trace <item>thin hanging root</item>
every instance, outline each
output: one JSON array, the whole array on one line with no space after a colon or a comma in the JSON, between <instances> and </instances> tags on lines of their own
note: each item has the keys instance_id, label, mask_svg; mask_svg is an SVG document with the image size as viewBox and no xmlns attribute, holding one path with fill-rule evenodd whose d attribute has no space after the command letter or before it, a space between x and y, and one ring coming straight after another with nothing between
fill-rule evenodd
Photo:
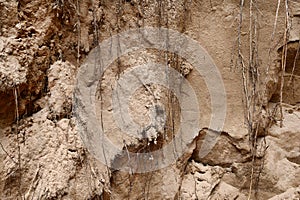
<instances>
[{"instance_id":1,"label":"thin hanging root","mask_svg":"<svg viewBox=\"0 0 300 200\"><path fill-rule=\"evenodd\" d=\"M79 0L76 1L76 5L70 0L68 0L69 4L73 7L76 12L77 21L74 26L75 27L76 25L77 29L77 62L79 66L80 58L80 36L81 32L80 21L80 9Z\"/></svg>"},{"instance_id":2,"label":"thin hanging root","mask_svg":"<svg viewBox=\"0 0 300 200\"><path fill-rule=\"evenodd\" d=\"M17 91L15 87L14 91L15 103L16 108L15 106L16 110L16 120L18 124L19 118L18 106ZM5 149L1 142L0 141L0 146L4 153L12 160L14 164L18 165L19 164L18 162L14 160L13 156L10 155Z\"/></svg>"},{"instance_id":3,"label":"thin hanging root","mask_svg":"<svg viewBox=\"0 0 300 200\"><path fill-rule=\"evenodd\" d=\"M92 1L93 9L93 25L94 31L93 29L94 33L93 32L94 36L94 43L97 45L99 45L99 34L97 20L96 13L95 9L96 11L96 6L94 1Z\"/></svg>"},{"instance_id":4,"label":"thin hanging root","mask_svg":"<svg viewBox=\"0 0 300 200\"><path fill-rule=\"evenodd\" d=\"M256 158L257 148L257 142L258 128L259 124L258 122L256 129L254 138L254 142L252 152L252 160L251 169L250 184L249 189L248 200L252 199L251 198L252 191L253 187L254 171L255 163L256 159L254 158Z\"/></svg>"},{"instance_id":5,"label":"thin hanging root","mask_svg":"<svg viewBox=\"0 0 300 200\"><path fill-rule=\"evenodd\" d=\"M268 61L267 74L269 74L269 71L271 63L271 44L273 43L276 31L278 18L279 8L280 8L281 0L278 0L276 12L275 17L273 29L273 31L271 35L270 43L270 47L268 51Z\"/></svg>"},{"instance_id":6,"label":"thin hanging root","mask_svg":"<svg viewBox=\"0 0 300 200\"><path fill-rule=\"evenodd\" d=\"M285 19L285 25L284 40L284 44L282 53L281 64L281 75L280 92L280 113L281 117L280 122L280 127L284 126L283 125L283 110L282 106L283 96L284 76L286 66L287 52L287 45L289 34L289 27L290 29L289 22L289 15L288 4L288 0L285 0L285 14L286 12Z\"/></svg>"},{"instance_id":7,"label":"thin hanging root","mask_svg":"<svg viewBox=\"0 0 300 200\"><path fill-rule=\"evenodd\" d=\"M15 100L15 104L16 112L15 110L16 117L16 121L18 125L19 118L18 103L18 99L17 90L18 89L14 88L14 94Z\"/></svg>"},{"instance_id":8,"label":"thin hanging root","mask_svg":"<svg viewBox=\"0 0 300 200\"><path fill-rule=\"evenodd\" d=\"M274 39L274 38L277 26L278 16L280 6L281 2L281 0L278 0L276 12L274 23L273 30L271 37L271 43Z\"/></svg>"},{"instance_id":9,"label":"thin hanging root","mask_svg":"<svg viewBox=\"0 0 300 200\"><path fill-rule=\"evenodd\" d=\"M249 69L252 69L253 61L252 49L253 49L252 43L253 39L252 30L252 23L253 17L252 8L253 2L254 1L250 0L249 4L249 16L250 20L249 25ZM254 171L254 167L256 148L256 140L254 140L254 146L252 141L251 143L252 147L251 153L252 151L252 164L251 169L250 184L249 189L248 200L250 200L252 192L253 181ZM251 132L249 137L250 137L251 140L253 136L252 131L252 127L250 127ZM249 108L248 106L247 111L249 114L250 116L250 106ZM251 121L253 120L249 117L248 121L251 120ZM252 81L254 81L253 79Z\"/></svg>"},{"instance_id":10,"label":"thin hanging root","mask_svg":"<svg viewBox=\"0 0 300 200\"><path fill-rule=\"evenodd\" d=\"M257 172L255 169L256 158L257 152L257 142L258 132L260 124L257 118L261 113L262 109L262 103L259 91L259 78L260 78L258 70L259 60L257 43L258 45L258 33L257 18L260 12L256 4L256 0L250 0L249 9L249 39L248 43L249 47L249 56L248 63L246 63L242 53L242 48L241 33L243 18L243 12L244 0L240 0L240 11L239 16L240 16L238 32L238 52L239 62L241 67L242 73L242 78L245 106L245 120L247 124L248 131L251 150L252 162L248 200L250 200L252 194L253 189L255 189L255 196L257 193L258 178L254 179Z\"/></svg>"},{"instance_id":11,"label":"thin hanging root","mask_svg":"<svg viewBox=\"0 0 300 200\"><path fill-rule=\"evenodd\" d=\"M27 193L25 195L26 199L29 199L29 195L30 197L32 193L32 199L33 199L36 188L39 182L40 174L40 165L39 163L33 179L32 180L29 188Z\"/></svg>"},{"instance_id":12,"label":"thin hanging root","mask_svg":"<svg viewBox=\"0 0 300 200\"><path fill-rule=\"evenodd\" d=\"M16 132L18 153L18 163L19 179L19 194L22 200L23 199L24 199L22 195L21 186L22 188L22 181L21 164L21 153L20 140L18 132L19 122L19 113L18 106L19 108L18 104L19 106L18 99L18 94L17 89L15 86L13 93L14 91L15 102L15 106L16 112L15 110L16 122Z\"/></svg>"},{"instance_id":13,"label":"thin hanging root","mask_svg":"<svg viewBox=\"0 0 300 200\"><path fill-rule=\"evenodd\" d=\"M253 60L253 54L252 56L253 51L252 51L253 49L252 44L253 40L252 29L252 25L253 21L252 23L253 19L252 21L253 17L252 8L253 2L254 1L250 0L249 11L249 16L250 20L249 25L249 66L250 70L252 68Z\"/></svg>"},{"instance_id":14,"label":"thin hanging root","mask_svg":"<svg viewBox=\"0 0 300 200\"><path fill-rule=\"evenodd\" d=\"M292 78L294 74L294 71L296 66L296 62L298 58L299 54L300 46L300 39L298 42L298 48L294 59L292 72L291 72L289 81L287 82L290 84L291 84Z\"/></svg>"},{"instance_id":15,"label":"thin hanging root","mask_svg":"<svg viewBox=\"0 0 300 200\"><path fill-rule=\"evenodd\" d=\"M12 156L7 152L1 142L0 141L0 146L1 148L8 157L12 160L14 164L18 165L18 161L17 163Z\"/></svg>"},{"instance_id":16,"label":"thin hanging root","mask_svg":"<svg viewBox=\"0 0 300 200\"><path fill-rule=\"evenodd\" d=\"M244 0L240 0L240 9L239 20L238 37L238 55L239 61L241 65L242 69L243 87L245 96L246 108L247 112L248 111L250 106L249 105L249 100L248 89L248 84L246 72L247 71L246 68L244 61L244 59L241 50L241 33L243 18L243 12ZM245 117L247 121L247 124L249 124L250 117L248 112L245 113L247 113Z\"/></svg>"},{"instance_id":17,"label":"thin hanging root","mask_svg":"<svg viewBox=\"0 0 300 200\"><path fill-rule=\"evenodd\" d=\"M77 19L77 35L78 33L77 37L78 41L77 46L77 62L79 66L80 58L80 36L81 32L80 19L80 11L79 0L76 1L76 5L75 9L76 7Z\"/></svg>"}]
</instances>

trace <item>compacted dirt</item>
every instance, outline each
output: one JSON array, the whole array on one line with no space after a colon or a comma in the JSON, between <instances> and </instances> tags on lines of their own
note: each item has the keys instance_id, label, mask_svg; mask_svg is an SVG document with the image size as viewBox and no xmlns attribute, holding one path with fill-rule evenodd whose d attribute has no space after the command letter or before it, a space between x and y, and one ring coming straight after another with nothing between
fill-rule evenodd
<instances>
[{"instance_id":1,"label":"compacted dirt","mask_svg":"<svg viewBox=\"0 0 300 200\"><path fill-rule=\"evenodd\" d=\"M249 1L225 0L219 1L175 0L76 0L0 0L0 185L0 199L201 199L300 199L300 57L299 44L300 28L300 4L298 0L274 1ZM135 48L129 52L125 47L126 40L115 35L140 28L139 39L147 48ZM200 54L180 54L181 50L189 51L195 47L191 43L175 41L173 32L183 33L189 41L194 41L204 49ZM160 48L152 48L153 43L159 45L154 36L143 35L142 28L153 28L167 34ZM128 119L144 129L129 134L121 128L119 122ZM187 123L182 125L184 111L189 110L187 117L196 117L199 126L195 130ZM187 145L182 150L173 139L186 132L193 137L179 140ZM194 93L199 108L189 101L185 102L188 109L181 106L185 96ZM147 79L158 80L161 74L166 75L167 85L147 83ZM104 138L90 134L99 127L111 143L104 144ZM215 127L213 121L215 116L225 116L224 124ZM196 64L189 61L197 59L203 60L203 73L199 73ZM140 78L130 75L137 66L145 70ZM180 95L170 89L174 85L173 80L180 80ZM126 93L131 95L128 99L128 109L118 110L118 105L124 105ZM219 89L220 83L214 83L210 77L221 77L224 94ZM127 39L128 45L136 45L137 40L130 42L134 34L129 34ZM163 147L174 145L174 150L170 156ZM114 91L119 85L123 92L116 98ZM173 42L183 45L176 47L179 53L172 52ZM215 105L211 91L215 91L219 98ZM157 159L162 165L150 167ZM140 87L131 90L133 83L139 83ZM107 154L100 152L103 147L110 150ZM184 86L186 80L193 91ZM95 71L85 70L94 65ZM93 113L86 112L92 105ZM135 128L130 125L125 128L130 130ZM127 76L128 83L121 82ZM152 63L148 70L147 63Z\"/></svg>"}]
</instances>

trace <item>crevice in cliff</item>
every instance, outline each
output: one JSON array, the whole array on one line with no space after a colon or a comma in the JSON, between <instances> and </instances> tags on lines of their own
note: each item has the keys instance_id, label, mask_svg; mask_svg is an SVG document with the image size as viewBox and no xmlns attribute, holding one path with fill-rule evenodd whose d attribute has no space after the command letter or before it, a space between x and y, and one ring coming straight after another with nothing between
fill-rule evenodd
<instances>
[{"instance_id":1,"label":"crevice in cliff","mask_svg":"<svg viewBox=\"0 0 300 200\"><path fill-rule=\"evenodd\" d=\"M300 96L298 92L300 88L299 79L300 81L300 56L299 51L300 45L299 40L297 41L292 41L287 43L286 56L286 66L284 72L280 71L283 75L279 78L278 83L278 84L275 91L270 100L270 102L275 103L279 103L280 101L280 92L282 90L282 103L286 103L288 104L295 105L300 103ZM279 60L280 58L279 63L283 63L282 62L283 47L282 47L278 49ZM282 88L280 91L281 81L283 78Z\"/></svg>"}]
</instances>

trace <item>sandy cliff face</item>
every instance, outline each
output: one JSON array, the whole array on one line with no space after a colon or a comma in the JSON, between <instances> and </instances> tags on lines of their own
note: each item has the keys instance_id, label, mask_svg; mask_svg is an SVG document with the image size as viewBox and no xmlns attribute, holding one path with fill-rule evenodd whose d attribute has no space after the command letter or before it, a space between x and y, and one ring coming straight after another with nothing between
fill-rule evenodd
<instances>
[{"instance_id":1,"label":"sandy cliff face","mask_svg":"<svg viewBox=\"0 0 300 200\"><path fill-rule=\"evenodd\" d=\"M213 1L182 0L178 1L161 0L97 1L54 0L12 1L0 0L0 163L0 199L249 199L300 199L300 148L299 67L300 4L296 1L288 1L288 17L286 22L286 9L284 1L277 7L277 2L270 1L241 3L233 0ZM126 54L120 46L118 59L112 61L103 74L101 81L94 83L96 92L89 97L95 105L95 119L101 124L106 136L120 151L112 153L108 160L110 167L95 158L80 136L84 134L74 113L79 104L74 103L74 95L81 95L76 88L78 74L90 74L84 70L94 51L98 53L95 59L105 58L106 49L118 49L118 44L102 50L93 50L105 40L109 41L111 36L136 28L163 27L177 31L196 41L207 51L221 75L226 93L226 114L224 126L219 130L211 129L210 122L213 113L211 95L203 74L199 74L189 59L161 49L137 49ZM180 98L161 85L144 84L134 92L129 101L129 115L135 123L146 127L142 135L127 134L119 128L114 115L117 111L111 100L117 81L130 70L148 63L159 63L173 68L192 86L200 107L199 129L189 134L195 136L186 141L187 147L175 161L155 171L142 172L142 168L156 159L151 153L171 144L181 126L180 115L184 110L180 106ZM213 148L204 155L202 149L207 135L218 140ZM130 157L128 151L136 155L147 153L149 162L136 164L143 159ZM128 165L125 171L112 168L128 162L133 162L134 169ZM91 145L101 145L91 140ZM163 157L162 161L169 162L168 158ZM182 90L181 96L189 90ZM153 120L157 122L147 127ZM126 90L130 85L123 84ZM133 173L137 170L144 173Z\"/></svg>"}]
</instances>

